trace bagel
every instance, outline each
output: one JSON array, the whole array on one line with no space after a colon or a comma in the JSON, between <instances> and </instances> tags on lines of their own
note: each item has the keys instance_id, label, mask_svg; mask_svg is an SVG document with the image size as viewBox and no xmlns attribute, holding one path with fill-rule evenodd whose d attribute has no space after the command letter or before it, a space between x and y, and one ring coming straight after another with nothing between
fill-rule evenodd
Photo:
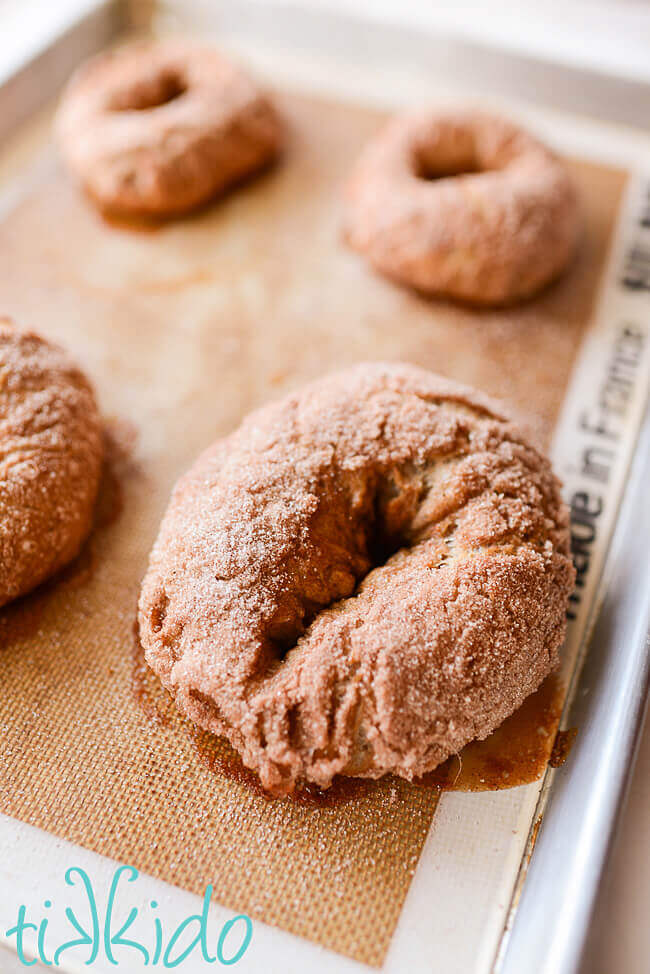
<instances>
[{"instance_id":1,"label":"bagel","mask_svg":"<svg viewBox=\"0 0 650 974\"><path fill-rule=\"evenodd\" d=\"M444 296L479 305L503 305L529 297L564 271L575 250L580 224L576 192L565 166L535 138L506 120L477 112L435 110L395 117L366 148L356 166L347 187L344 235L351 247L365 255L373 267L393 279L426 294Z\"/></svg>"},{"instance_id":2,"label":"bagel","mask_svg":"<svg viewBox=\"0 0 650 974\"><path fill-rule=\"evenodd\" d=\"M176 485L152 552L139 601L139 625L146 660L192 722L227 738L269 792L286 795L300 782L329 787L335 774L375 778L389 772L411 779L427 772L475 738L484 738L518 707L556 665L574 573L569 556L568 514L549 464L493 402L473 391L409 365L364 364L326 377L250 415L236 432L208 448Z\"/></svg>"},{"instance_id":3,"label":"bagel","mask_svg":"<svg viewBox=\"0 0 650 974\"><path fill-rule=\"evenodd\" d=\"M192 42L173 40L135 42L97 56L79 69L64 92L54 125L64 159L94 201L105 211L120 215L142 217L167 217L180 214L199 206L274 161L282 145L282 124L271 102L245 73L215 51Z\"/></svg>"},{"instance_id":4,"label":"bagel","mask_svg":"<svg viewBox=\"0 0 650 974\"><path fill-rule=\"evenodd\" d=\"M103 434L97 406L89 383L61 349L30 332L22 332L3 319L0 323L0 606L28 592L69 563L78 553L90 530L101 470L103 451Z\"/></svg>"}]
</instances>

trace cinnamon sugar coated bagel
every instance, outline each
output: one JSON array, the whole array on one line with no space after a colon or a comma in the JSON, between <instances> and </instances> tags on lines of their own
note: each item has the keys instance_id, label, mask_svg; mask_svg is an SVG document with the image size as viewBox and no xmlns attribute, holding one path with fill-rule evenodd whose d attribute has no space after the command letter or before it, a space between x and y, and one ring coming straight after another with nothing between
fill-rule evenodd
<instances>
[{"instance_id":1,"label":"cinnamon sugar coated bagel","mask_svg":"<svg viewBox=\"0 0 650 974\"><path fill-rule=\"evenodd\" d=\"M208 448L176 485L150 559L140 598L139 622L146 659L186 715L209 731L227 738L270 791L283 795L303 781L327 787L335 774L376 777L390 771L410 779L433 768L473 739L485 737L522 703L556 665L574 573L569 556L568 514L549 464L492 402L475 392L409 365L366 364L326 377L250 415L236 432Z\"/></svg>"},{"instance_id":2,"label":"cinnamon sugar coated bagel","mask_svg":"<svg viewBox=\"0 0 650 974\"><path fill-rule=\"evenodd\" d=\"M579 214L576 193L565 166L531 135L503 119L475 112L440 110L400 116L390 121L363 153L348 184L345 234L349 243L385 275L425 293L441 295L481 305L504 304L530 296L562 272L575 250L579 229Z\"/></svg>"},{"instance_id":3,"label":"cinnamon sugar coated bagel","mask_svg":"<svg viewBox=\"0 0 650 974\"><path fill-rule=\"evenodd\" d=\"M0 320L0 606L29 591L71 561L77 554L90 529L100 475L103 451L103 440L99 414L90 384L61 349L30 332L21 332L5 320Z\"/></svg>"},{"instance_id":4,"label":"cinnamon sugar coated bagel","mask_svg":"<svg viewBox=\"0 0 650 974\"><path fill-rule=\"evenodd\" d=\"M203 203L269 164L278 155L282 141L282 124L271 102L244 72L213 50L185 40L139 41L90 59L71 79L61 101L56 120L57 136L65 159L92 198L103 210L126 215L162 217L185 212Z\"/></svg>"}]
</instances>

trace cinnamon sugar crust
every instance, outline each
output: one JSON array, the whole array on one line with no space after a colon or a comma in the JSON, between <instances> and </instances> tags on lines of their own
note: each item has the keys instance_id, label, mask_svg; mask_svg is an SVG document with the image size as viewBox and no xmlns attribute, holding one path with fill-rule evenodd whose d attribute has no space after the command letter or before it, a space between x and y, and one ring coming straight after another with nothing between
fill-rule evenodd
<instances>
[{"instance_id":1,"label":"cinnamon sugar crust","mask_svg":"<svg viewBox=\"0 0 650 974\"><path fill-rule=\"evenodd\" d=\"M349 245L365 255L374 267L395 280L425 293L443 295L478 305L502 305L528 297L558 276L568 264L576 247L580 225L577 193L561 160L529 134L506 120L478 112L444 109L401 115L390 121L362 153L348 185L345 233Z\"/></svg>"},{"instance_id":2,"label":"cinnamon sugar crust","mask_svg":"<svg viewBox=\"0 0 650 974\"><path fill-rule=\"evenodd\" d=\"M0 320L0 606L28 592L70 562L78 553L90 529L102 464L103 442L100 419L92 390L87 380L61 349L31 332L21 332L6 320Z\"/></svg>"},{"instance_id":3,"label":"cinnamon sugar crust","mask_svg":"<svg viewBox=\"0 0 650 974\"><path fill-rule=\"evenodd\" d=\"M283 126L271 102L248 75L212 49L186 40L137 41L94 57L75 73L64 92L55 122L58 140L68 165L102 210L126 216L165 217L189 211L273 162L283 143Z\"/></svg>"},{"instance_id":4,"label":"cinnamon sugar crust","mask_svg":"<svg viewBox=\"0 0 650 974\"><path fill-rule=\"evenodd\" d=\"M365 364L328 376L250 415L236 432L208 448L176 486L153 549L141 593L139 619L146 659L186 715L210 732L227 737L269 791L283 795L301 781L327 787L335 774L377 777L389 771L410 779L429 771L473 739L487 736L534 691L557 663L574 573L569 556L568 513L549 463L492 401L476 392L409 365Z\"/></svg>"}]
</instances>

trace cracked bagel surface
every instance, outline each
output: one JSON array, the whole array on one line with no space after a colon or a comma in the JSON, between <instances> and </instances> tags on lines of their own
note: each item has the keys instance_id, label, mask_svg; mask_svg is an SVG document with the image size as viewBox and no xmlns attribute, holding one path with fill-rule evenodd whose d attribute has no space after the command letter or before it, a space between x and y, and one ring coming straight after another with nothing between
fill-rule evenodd
<instances>
[{"instance_id":1,"label":"cracked bagel surface","mask_svg":"<svg viewBox=\"0 0 650 974\"><path fill-rule=\"evenodd\" d=\"M568 512L548 461L494 402L473 391L410 365L367 363L327 376L249 415L234 433L210 446L176 485L150 558L139 605L140 633L147 661L188 718L214 734L225 736L269 791L284 795L303 782L329 787L335 774L377 777L389 772L411 779L432 769L471 740L487 736L534 691L557 664L574 573L569 556Z\"/></svg>"}]
</instances>

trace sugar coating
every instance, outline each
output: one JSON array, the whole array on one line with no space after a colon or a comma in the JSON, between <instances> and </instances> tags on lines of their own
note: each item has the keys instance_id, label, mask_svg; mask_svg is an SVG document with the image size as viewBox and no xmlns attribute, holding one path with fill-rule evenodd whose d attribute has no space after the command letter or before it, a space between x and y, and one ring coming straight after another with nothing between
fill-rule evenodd
<instances>
[{"instance_id":1,"label":"sugar coating","mask_svg":"<svg viewBox=\"0 0 650 974\"><path fill-rule=\"evenodd\" d=\"M167 216L193 209L269 163L277 156L283 141L283 126L270 100L244 72L210 48L184 40L172 39L159 41L139 41L95 56L74 74L65 91L55 121L58 140L67 163L99 206L113 213L140 216Z\"/></svg>"},{"instance_id":2,"label":"sugar coating","mask_svg":"<svg viewBox=\"0 0 650 974\"><path fill-rule=\"evenodd\" d=\"M302 781L327 787L335 774L376 777L390 771L409 779L429 771L474 738L484 738L536 688L557 663L574 572L569 556L568 514L549 464L493 402L476 392L409 365L368 363L328 376L248 416L237 431L208 448L176 485L152 552L141 594L139 620L146 659L186 715L213 733L226 736L268 789L282 795Z\"/></svg>"},{"instance_id":3,"label":"sugar coating","mask_svg":"<svg viewBox=\"0 0 650 974\"><path fill-rule=\"evenodd\" d=\"M504 304L528 297L558 275L567 265L575 249L580 225L577 195L566 168L547 148L526 132L503 119L477 112L445 109L401 115L390 121L366 148L354 170L347 189L346 239L352 247L363 253L378 270L400 282L427 293L441 294L480 305Z\"/></svg>"},{"instance_id":4,"label":"sugar coating","mask_svg":"<svg viewBox=\"0 0 650 974\"><path fill-rule=\"evenodd\" d=\"M92 390L87 380L61 349L31 332L21 332L6 320L0 320L0 605L26 593L71 561L77 554L90 529L102 464L103 439L100 419Z\"/></svg>"}]
</instances>

